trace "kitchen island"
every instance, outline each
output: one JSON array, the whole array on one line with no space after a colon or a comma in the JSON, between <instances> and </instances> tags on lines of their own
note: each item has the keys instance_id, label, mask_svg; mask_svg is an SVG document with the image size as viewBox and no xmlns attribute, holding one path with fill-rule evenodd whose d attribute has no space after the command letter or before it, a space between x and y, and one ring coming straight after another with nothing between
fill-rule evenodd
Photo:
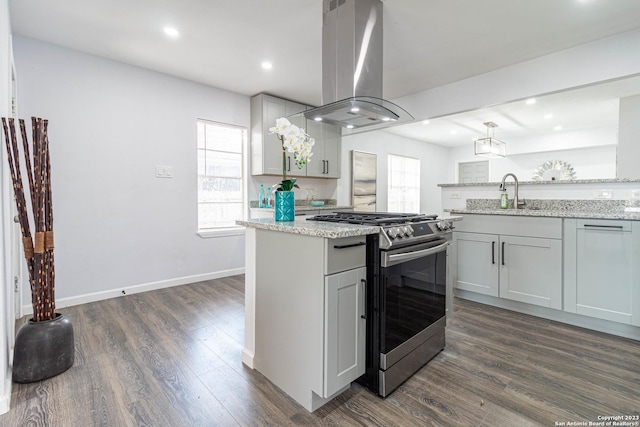
<instances>
[{"instance_id":1,"label":"kitchen island","mask_svg":"<svg viewBox=\"0 0 640 427\"><path fill-rule=\"evenodd\" d=\"M364 373L365 353L364 287L366 254L366 235L378 233L380 227L374 226L314 222L303 219L287 222L277 222L269 218L236 222L246 227L245 312L245 345L242 358L246 365L257 370L308 410L313 411L347 389L353 381Z\"/></svg>"}]
</instances>

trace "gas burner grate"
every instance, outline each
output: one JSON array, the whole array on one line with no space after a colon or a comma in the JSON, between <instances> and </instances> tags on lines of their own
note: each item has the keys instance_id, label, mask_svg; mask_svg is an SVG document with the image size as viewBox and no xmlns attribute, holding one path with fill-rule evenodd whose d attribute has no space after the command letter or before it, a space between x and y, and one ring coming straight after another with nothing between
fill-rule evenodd
<instances>
[{"instance_id":1,"label":"gas burner grate","mask_svg":"<svg viewBox=\"0 0 640 427\"><path fill-rule=\"evenodd\" d=\"M375 225L379 226L399 224L413 223L422 221L435 220L438 215L433 215L406 213L369 212L368 212L335 212L331 214L322 214L307 218L307 220L356 224L367 225Z\"/></svg>"}]
</instances>

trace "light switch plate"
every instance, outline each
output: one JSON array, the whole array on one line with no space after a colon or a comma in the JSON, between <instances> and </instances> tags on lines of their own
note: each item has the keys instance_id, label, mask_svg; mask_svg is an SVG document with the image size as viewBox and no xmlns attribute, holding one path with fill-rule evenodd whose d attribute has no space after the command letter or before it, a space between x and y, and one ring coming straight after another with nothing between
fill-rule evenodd
<instances>
[{"instance_id":1,"label":"light switch plate","mask_svg":"<svg viewBox=\"0 0 640 427\"><path fill-rule=\"evenodd\" d=\"M156 166L156 178L173 178L173 167L171 166Z\"/></svg>"},{"instance_id":2,"label":"light switch plate","mask_svg":"<svg viewBox=\"0 0 640 427\"><path fill-rule=\"evenodd\" d=\"M458 192L450 192L450 199L460 199L460 193Z\"/></svg>"},{"instance_id":3,"label":"light switch plate","mask_svg":"<svg viewBox=\"0 0 640 427\"><path fill-rule=\"evenodd\" d=\"M594 198L597 199L611 199L613 195L613 190L597 190L595 191L594 192Z\"/></svg>"}]
</instances>

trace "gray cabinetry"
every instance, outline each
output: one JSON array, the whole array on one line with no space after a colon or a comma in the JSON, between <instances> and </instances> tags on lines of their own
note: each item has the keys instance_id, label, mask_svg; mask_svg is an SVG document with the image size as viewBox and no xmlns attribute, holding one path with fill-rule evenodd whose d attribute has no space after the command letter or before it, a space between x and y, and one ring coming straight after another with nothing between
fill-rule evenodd
<instances>
[{"instance_id":1,"label":"gray cabinetry","mask_svg":"<svg viewBox=\"0 0 640 427\"><path fill-rule=\"evenodd\" d=\"M365 330L366 326L364 314L364 290L366 274L366 268L360 268L330 275L325 277L325 340L324 369L325 375L324 388L324 396L329 397L365 373Z\"/></svg>"},{"instance_id":2,"label":"gray cabinetry","mask_svg":"<svg viewBox=\"0 0 640 427\"><path fill-rule=\"evenodd\" d=\"M488 234L461 232L455 232L453 236L455 257L457 260L457 277L454 285L456 288L498 297L499 291L498 285L499 277L499 272L498 265L496 261L496 246L499 242L499 236Z\"/></svg>"},{"instance_id":3,"label":"gray cabinetry","mask_svg":"<svg viewBox=\"0 0 640 427\"><path fill-rule=\"evenodd\" d=\"M500 274L499 297L556 309L562 309L562 241L558 239L537 238L513 236L500 236Z\"/></svg>"},{"instance_id":4,"label":"gray cabinetry","mask_svg":"<svg viewBox=\"0 0 640 427\"><path fill-rule=\"evenodd\" d=\"M275 135L270 133L269 128L274 126L278 118L284 117L304 111L306 107L301 104L264 94L260 94L251 99L251 149L252 175L281 175L283 170L282 146L281 142ZM289 176L306 176L306 168L299 169L288 152L285 164ZM304 128L304 118L297 118L291 122Z\"/></svg>"},{"instance_id":5,"label":"gray cabinetry","mask_svg":"<svg viewBox=\"0 0 640 427\"><path fill-rule=\"evenodd\" d=\"M556 309L562 309L562 224L560 219L550 218L522 218L470 215L456 225L457 230L464 230L454 232L453 262L454 288Z\"/></svg>"},{"instance_id":6,"label":"gray cabinetry","mask_svg":"<svg viewBox=\"0 0 640 427\"><path fill-rule=\"evenodd\" d=\"M640 256L640 223L632 221L568 219L565 222L565 311L632 325L640 326L640 268L637 260Z\"/></svg>"},{"instance_id":7,"label":"gray cabinetry","mask_svg":"<svg viewBox=\"0 0 640 427\"><path fill-rule=\"evenodd\" d=\"M363 374L365 367L365 349L364 288L366 253L364 236L333 239L258 229L256 233L255 289L255 345L254 366L258 371L310 411L315 410L349 387L350 383Z\"/></svg>"},{"instance_id":8,"label":"gray cabinetry","mask_svg":"<svg viewBox=\"0 0 640 427\"><path fill-rule=\"evenodd\" d=\"M307 123L307 131L309 135L316 139L311 160L307 165L307 176L311 177L336 178L340 178L340 147L341 133L340 128L336 125L308 120Z\"/></svg>"},{"instance_id":9,"label":"gray cabinetry","mask_svg":"<svg viewBox=\"0 0 640 427\"><path fill-rule=\"evenodd\" d=\"M331 124L307 120L301 115L295 117L291 116L311 108L302 104L265 94L258 94L251 99L251 167L252 175L281 175L283 170L282 145L280 140L274 135L269 133L269 128L273 127L277 118L286 117L294 124L306 130L309 135L315 139L313 154L309 163L301 168L296 167L292 154L286 153L285 166L288 176L299 177L340 178L340 154L341 132L339 127Z\"/></svg>"}]
</instances>

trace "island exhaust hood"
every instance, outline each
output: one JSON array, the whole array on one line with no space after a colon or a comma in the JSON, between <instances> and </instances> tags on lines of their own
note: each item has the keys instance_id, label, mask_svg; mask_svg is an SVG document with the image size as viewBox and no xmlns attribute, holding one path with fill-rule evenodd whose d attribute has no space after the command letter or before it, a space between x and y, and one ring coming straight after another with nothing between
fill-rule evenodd
<instances>
[{"instance_id":1,"label":"island exhaust hood","mask_svg":"<svg viewBox=\"0 0 640 427\"><path fill-rule=\"evenodd\" d=\"M322 57L322 106L302 112L307 119L333 123L349 129L377 128L414 120L410 114L392 102L382 99L383 71L383 18L382 3L378 0L323 0Z\"/></svg>"}]
</instances>

